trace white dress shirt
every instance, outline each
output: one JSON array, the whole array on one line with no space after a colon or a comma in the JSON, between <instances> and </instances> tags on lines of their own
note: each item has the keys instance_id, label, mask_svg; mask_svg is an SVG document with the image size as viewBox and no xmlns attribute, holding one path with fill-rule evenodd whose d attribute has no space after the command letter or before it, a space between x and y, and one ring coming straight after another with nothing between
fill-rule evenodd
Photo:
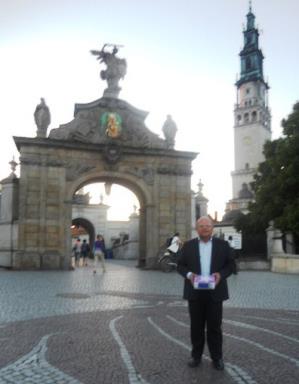
<instances>
[{"instance_id":1,"label":"white dress shirt","mask_svg":"<svg viewBox=\"0 0 299 384\"><path fill-rule=\"evenodd\" d=\"M208 240L210 241L205 242L199 239L199 253L201 269L201 275L204 276L210 276L211 261L212 251L212 239Z\"/></svg>"}]
</instances>

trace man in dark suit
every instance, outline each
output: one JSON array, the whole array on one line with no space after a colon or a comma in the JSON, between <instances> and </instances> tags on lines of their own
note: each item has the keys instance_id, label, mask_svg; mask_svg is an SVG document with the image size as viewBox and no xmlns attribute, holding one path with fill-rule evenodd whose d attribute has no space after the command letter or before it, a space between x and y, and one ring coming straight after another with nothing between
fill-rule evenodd
<instances>
[{"instance_id":1,"label":"man in dark suit","mask_svg":"<svg viewBox=\"0 0 299 384\"><path fill-rule=\"evenodd\" d=\"M184 289L184 299L188 300L188 305L191 324L191 338L192 350L191 354L192 358L188 363L189 367L195 368L200 364L205 342L205 327L207 330L207 342L211 358L215 369L223 371L224 367L222 352L222 323L223 301L228 299L228 290L226 278L232 274L233 262L229 245L226 241L212 237L213 229L213 224L209 217L202 217L196 222L196 227L199 237L186 242L183 247L178 262L177 271L185 278ZM215 280L215 289L195 289L193 285L197 275L208 277L213 276Z\"/></svg>"}]
</instances>

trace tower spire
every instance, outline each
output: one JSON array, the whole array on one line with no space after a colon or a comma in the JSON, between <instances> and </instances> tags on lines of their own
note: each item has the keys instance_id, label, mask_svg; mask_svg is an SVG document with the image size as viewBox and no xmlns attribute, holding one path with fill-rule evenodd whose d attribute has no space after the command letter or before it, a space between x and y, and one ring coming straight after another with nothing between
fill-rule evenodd
<instances>
[{"instance_id":1,"label":"tower spire","mask_svg":"<svg viewBox=\"0 0 299 384\"><path fill-rule=\"evenodd\" d=\"M269 87L267 83L264 79L263 70L263 63L264 57L259 45L259 32L255 25L255 16L252 11L252 1L249 1L249 11L246 16L247 18L247 24L243 32L244 40L244 44L240 53L241 69L240 77L235 83L237 90L237 101L234 112L235 118L234 132L235 154L235 169L232 173L233 195L233 199L229 201L227 208L229 211L237 209L245 213L247 212L248 204L252 200L253 196L250 187L259 164L264 161L263 150L264 143L271 139L271 118L270 111L268 107L268 91Z\"/></svg>"},{"instance_id":2,"label":"tower spire","mask_svg":"<svg viewBox=\"0 0 299 384\"><path fill-rule=\"evenodd\" d=\"M252 4L251 0L249 2L249 11L246 16L247 18L247 22L246 29L243 30L244 42L243 48L240 53L241 63L241 70L240 79L236 83L237 86L239 86L246 82L259 80L263 82L268 89L268 84L264 81L263 72L263 63L264 57L262 52L259 46L259 32L255 25L255 16L252 12Z\"/></svg>"}]
</instances>

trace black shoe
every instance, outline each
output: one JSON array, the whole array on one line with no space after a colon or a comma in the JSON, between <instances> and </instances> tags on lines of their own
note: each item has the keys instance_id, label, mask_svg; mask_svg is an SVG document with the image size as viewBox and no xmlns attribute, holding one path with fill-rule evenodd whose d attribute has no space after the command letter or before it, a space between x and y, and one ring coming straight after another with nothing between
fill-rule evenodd
<instances>
[{"instance_id":1,"label":"black shoe","mask_svg":"<svg viewBox=\"0 0 299 384\"><path fill-rule=\"evenodd\" d=\"M219 360L213 360L213 365L216 370L223 371L224 369L224 364L222 359L217 359Z\"/></svg>"},{"instance_id":2,"label":"black shoe","mask_svg":"<svg viewBox=\"0 0 299 384\"><path fill-rule=\"evenodd\" d=\"M188 366L191 368L195 368L199 366L201 362L201 359L199 358L193 358L189 361L188 362Z\"/></svg>"}]
</instances>

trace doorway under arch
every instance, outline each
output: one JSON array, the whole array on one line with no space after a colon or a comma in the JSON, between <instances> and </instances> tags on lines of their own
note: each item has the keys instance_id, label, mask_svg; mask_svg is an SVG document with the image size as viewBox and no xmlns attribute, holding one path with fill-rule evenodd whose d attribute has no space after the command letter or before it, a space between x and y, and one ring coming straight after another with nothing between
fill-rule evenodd
<instances>
[{"instance_id":1,"label":"doorway under arch","mask_svg":"<svg viewBox=\"0 0 299 384\"><path fill-rule=\"evenodd\" d=\"M146 183L139 179L131 175L122 174L114 172L100 172L94 173L88 173L74 182L69 190L69 198L73 201L76 193L83 188L91 184L98 183L103 183L113 185L118 185L124 187L132 192L136 197L139 203L140 208L139 211L138 234L138 241L137 264L138 267L144 267L146 263L147 246L150 239L151 232L146 230L148 213L153 207L150 195L147 189ZM97 232L96 228L93 229Z\"/></svg>"},{"instance_id":2,"label":"doorway under arch","mask_svg":"<svg viewBox=\"0 0 299 384\"><path fill-rule=\"evenodd\" d=\"M89 244L92 249L94 243L95 237L95 230L93 224L88 220L87 219L78 217L79 218L73 218L72 221L72 226L74 226L78 228L83 228L88 236L89 236ZM80 238L80 234L79 232L79 236Z\"/></svg>"}]
</instances>

